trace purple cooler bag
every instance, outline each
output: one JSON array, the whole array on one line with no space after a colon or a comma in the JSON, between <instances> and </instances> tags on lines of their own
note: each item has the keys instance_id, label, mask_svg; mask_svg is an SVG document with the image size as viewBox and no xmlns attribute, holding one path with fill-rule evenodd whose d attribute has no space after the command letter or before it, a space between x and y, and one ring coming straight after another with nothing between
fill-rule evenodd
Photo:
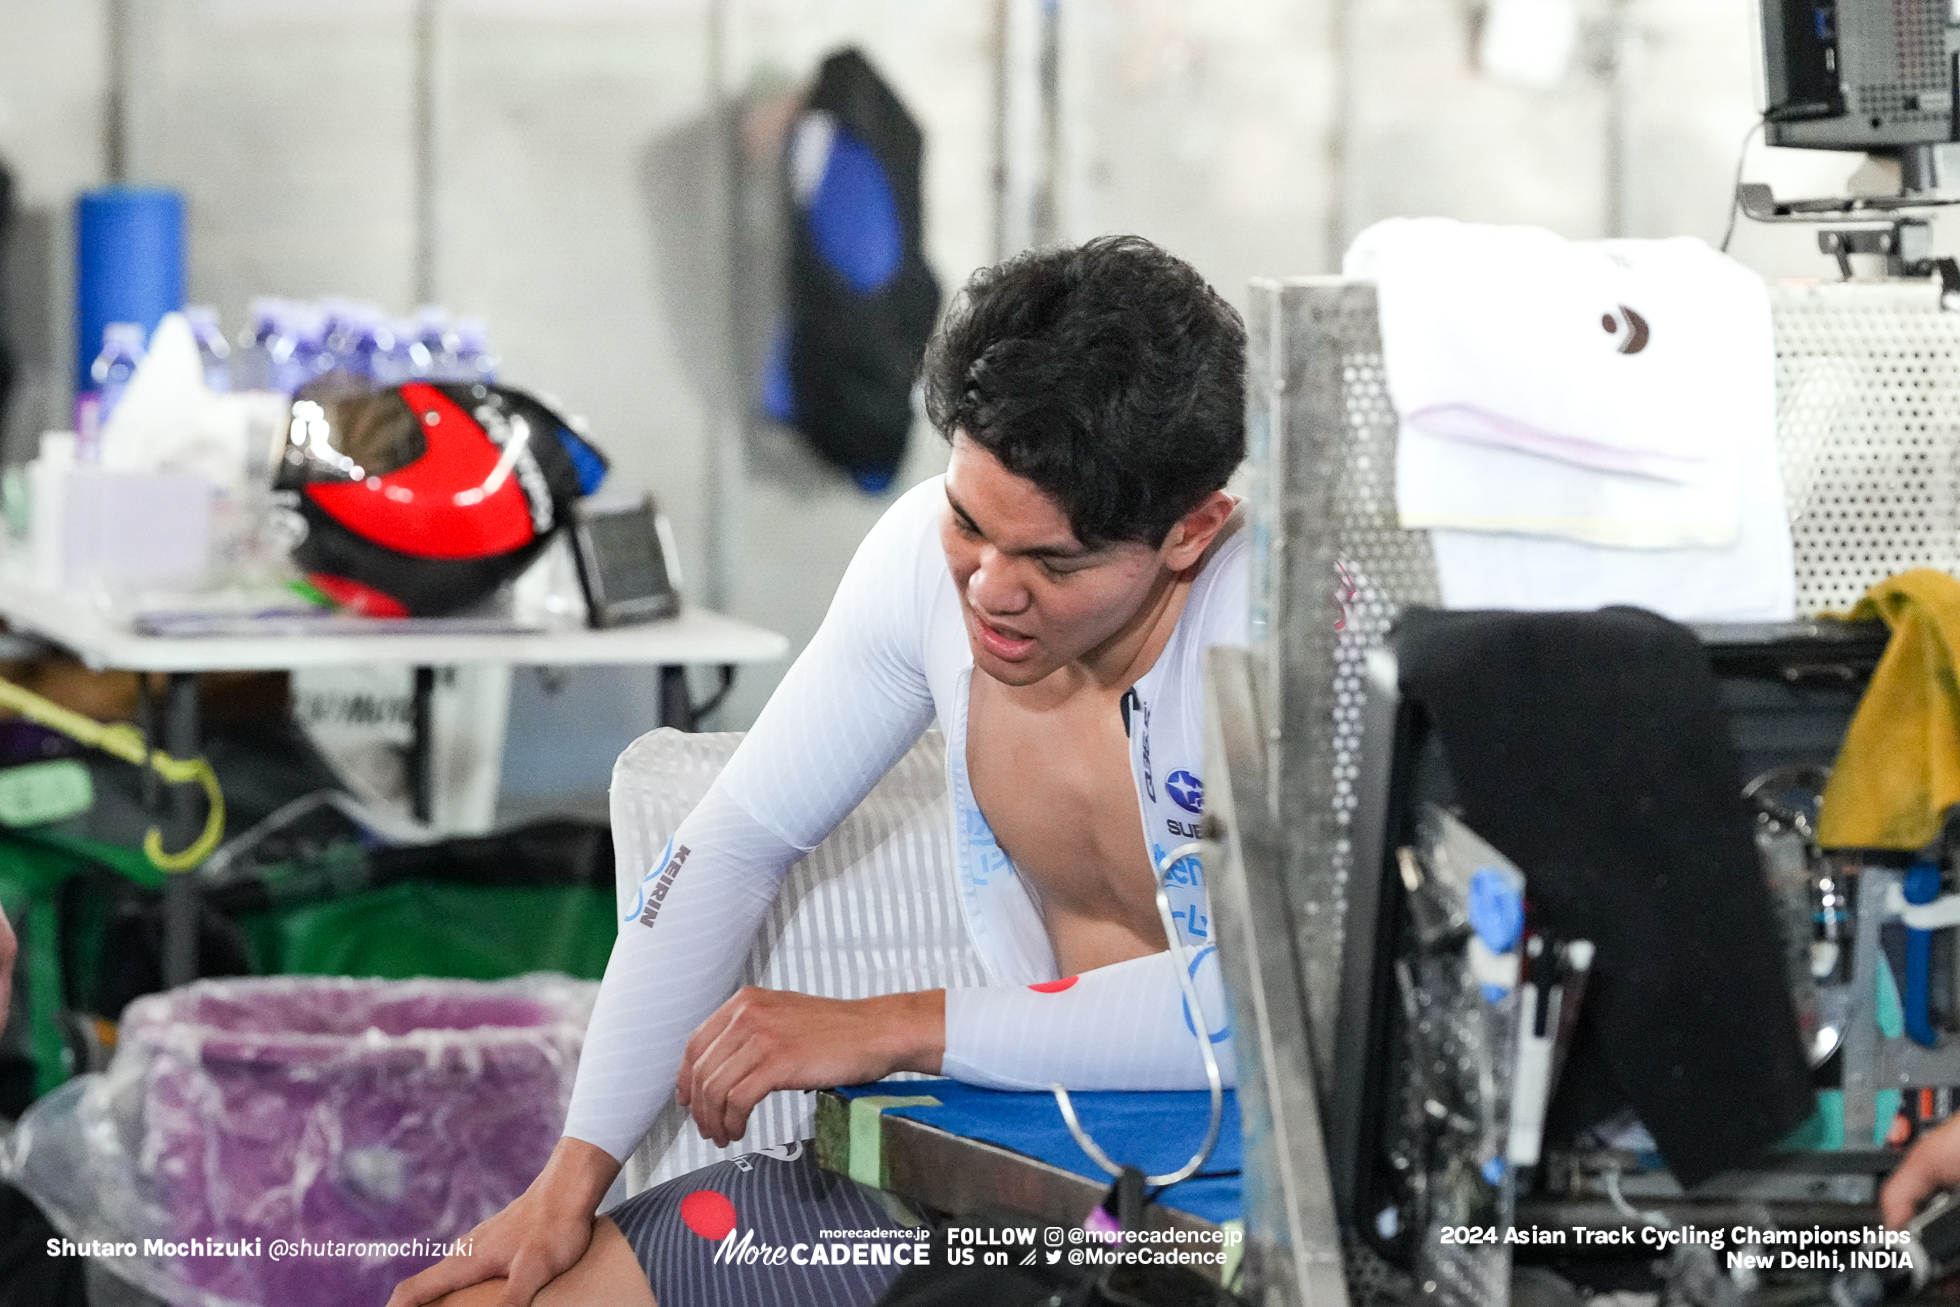
<instances>
[{"instance_id":1,"label":"purple cooler bag","mask_svg":"<svg viewBox=\"0 0 1960 1307\"><path fill-rule=\"evenodd\" d=\"M398 1280L438 1260L438 1250L517 1196L540 1170L560 1132L595 986L541 973L503 982L280 977L206 981L132 1003L123 1017L115 1060L105 1075L78 1078L30 1109L0 1169L23 1185L73 1238L135 1241L140 1255L113 1257L106 1268L176 1303L212 1307L381 1306Z\"/></svg>"}]
</instances>

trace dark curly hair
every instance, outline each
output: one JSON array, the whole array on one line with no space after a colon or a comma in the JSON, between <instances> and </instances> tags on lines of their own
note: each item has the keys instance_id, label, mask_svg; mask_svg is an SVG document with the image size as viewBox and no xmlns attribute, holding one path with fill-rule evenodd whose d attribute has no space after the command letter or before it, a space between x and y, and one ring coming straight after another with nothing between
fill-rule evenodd
<instances>
[{"instance_id":1,"label":"dark curly hair","mask_svg":"<svg viewBox=\"0 0 1960 1307\"><path fill-rule=\"evenodd\" d=\"M1079 542L1092 548L1119 542L1161 543L1174 524L1226 481L1243 457L1245 334L1241 317L1187 264L1140 236L1105 236L1078 247L1034 250L974 274L949 310L924 357L923 384L927 415L946 440L962 432L1012 472L1032 482L1062 507Z\"/></svg>"}]
</instances>

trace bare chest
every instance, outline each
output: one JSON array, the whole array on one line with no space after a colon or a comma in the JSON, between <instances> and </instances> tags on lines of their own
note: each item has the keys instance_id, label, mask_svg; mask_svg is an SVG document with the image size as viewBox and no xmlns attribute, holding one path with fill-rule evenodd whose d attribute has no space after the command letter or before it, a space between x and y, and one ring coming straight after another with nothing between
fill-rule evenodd
<instances>
[{"instance_id":1,"label":"bare chest","mask_svg":"<svg viewBox=\"0 0 1960 1307\"><path fill-rule=\"evenodd\" d=\"M1166 945L1154 909L1154 884L1130 762L1129 742L1116 700L1099 696L1056 706L1032 704L984 676L975 676L969 702L967 768L974 797L999 843L1036 896L1062 971L1068 974L1161 950Z\"/></svg>"}]
</instances>

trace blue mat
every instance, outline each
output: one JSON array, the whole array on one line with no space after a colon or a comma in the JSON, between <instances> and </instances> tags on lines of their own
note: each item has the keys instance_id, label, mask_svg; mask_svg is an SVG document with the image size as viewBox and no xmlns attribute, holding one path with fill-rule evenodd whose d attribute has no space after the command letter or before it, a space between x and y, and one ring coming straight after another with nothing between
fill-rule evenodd
<instances>
[{"instance_id":1,"label":"blue mat","mask_svg":"<svg viewBox=\"0 0 1960 1307\"><path fill-rule=\"evenodd\" d=\"M1111 1178L1074 1143L1052 1094L995 1091L943 1079L890 1081L838 1090L849 1099L870 1095L937 1097L941 1106L889 1107L887 1114L905 1117L963 1136L1002 1146L1106 1185ZM1070 1095L1082 1125L1113 1161L1136 1165L1150 1175L1181 1169L1202 1142L1209 1111L1209 1092L1084 1092ZM1197 1176L1162 1192L1157 1202L1219 1224L1240 1217L1243 1139L1235 1091L1227 1090L1219 1141Z\"/></svg>"}]
</instances>

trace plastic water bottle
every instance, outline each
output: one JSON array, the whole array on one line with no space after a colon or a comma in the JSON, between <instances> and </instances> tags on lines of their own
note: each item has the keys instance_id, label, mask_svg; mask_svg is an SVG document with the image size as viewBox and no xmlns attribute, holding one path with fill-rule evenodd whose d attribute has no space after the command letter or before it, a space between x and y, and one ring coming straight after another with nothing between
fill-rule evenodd
<instances>
[{"instance_id":1,"label":"plastic water bottle","mask_svg":"<svg viewBox=\"0 0 1960 1307\"><path fill-rule=\"evenodd\" d=\"M442 349L442 338L449 328L449 314L441 305L425 304L417 308L413 316L416 338L428 348L432 358Z\"/></svg>"},{"instance_id":2,"label":"plastic water bottle","mask_svg":"<svg viewBox=\"0 0 1960 1307\"><path fill-rule=\"evenodd\" d=\"M255 297L248 305L248 325L239 333L232 361L232 378L236 389L243 390L276 390L273 381L272 347L279 334L284 302L272 297Z\"/></svg>"},{"instance_id":3,"label":"plastic water bottle","mask_svg":"<svg viewBox=\"0 0 1960 1307\"><path fill-rule=\"evenodd\" d=\"M365 380L371 362L372 342L368 334L362 306L346 301L329 301L326 307L326 347L333 361L329 371L336 370Z\"/></svg>"},{"instance_id":4,"label":"plastic water bottle","mask_svg":"<svg viewBox=\"0 0 1960 1307\"><path fill-rule=\"evenodd\" d=\"M414 338L415 326L409 319L381 319L373 329L374 346L371 358L371 375L376 385L384 388L396 386L427 375L428 352L423 347L419 365L416 354L418 343Z\"/></svg>"},{"instance_id":5,"label":"plastic water bottle","mask_svg":"<svg viewBox=\"0 0 1960 1307\"><path fill-rule=\"evenodd\" d=\"M103 347L91 366L90 373L97 399L96 414L98 424L106 424L121 399L133 375L145 356L146 331L140 323L110 323L105 326Z\"/></svg>"},{"instance_id":6,"label":"plastic water bottle","mask_svg":"<svg viewBox=\"0 0 1960 1307\"><path fill-rule=\"evenodd\" d=\"M247 352L250 360L251 384L253 388L276 391L291 395L306 378L302 373L304 362L298 358L301 343L297 323L302 306L282 299L267 298L253 302L253 344Z\"/></svg>"},{"instance_id":7,"label":"plastic water bottle","mask_svg":"<svg viewBox=\"0 0 1960 1307\"><path fill-rule=\"evenodd\" d=\"M454 380L468 382L492 382L496 380L498 360L491 350L487 326L483 319L472 317L458 320L455 331L456 345L453 367Z\"/></svg>"},{"instance_id":8,"label":"plastic water bottle","mask_svg":"<svg viewBox=\"0 0 1960 1307\"><path fill-rule=\"evenodd\" d=\"M331 296L320 299L314 306L321 316L322 336L327 348L339 363L352 355L361 320L361 306L355 302L344 298Z\"/></svg>"},{"instance_id":9,"label":"plastic water bottle","mask_svg":"<svg viewBox=\"0 0 1960 1307\"><path fill-rule=\"evenodd\" d=\"M79 435L71 432L45 432L41 437L38 457L27 466L30 491L29 553L34 581L40 588L52 591L61 589L64 579L63 572L65 481L73 473L79 450Z\"/></svg>"},{"instance_id":10,"label":"plastic water bottle","mask_svg":"<svg viewBox=\"0 0 1960 1307\"><path fill-rule=\"evenodd\" d=\"M378 305L344 300L326 300L328 323L328 347L333 357L333 368L365 381L373 376L375 356L379 345L379 337L385 334L385 315Z\"/></svg>"},{"instance_id":11,"label":"plastic water bottle","mask_svg":"<svg viewBox=\"0 0 1960 1307\"><path fill-rule=\"evenodd\" d=\"M441 382L455 380L458 341L448 312L440 306L424 305L416 310L416 342L427 356L425 376L432 381Z\"/></svg>"},{"instance_id":12,"label":"plastic water bottle","mask_svg":"<svg viewBox=\"0 0 1960 1307\"><path fill-rule=\"evenodd\" d=\"M421 339L420 328L416 319L411 316L397 320L395 326L406 361L405 365L412 379L426 379L431 376L434 361L433 356Z\"/></svg>"},{"instance_id":13,"label":"plastic water bottle","mask_svg":"<svg viewBox=\"0 0 1960 1307\"><path fill-rule=\"evenodd\" d=\"M228 393L232 388L231 361L232 349L221 329L217 308L206 305L194 305L186 308L184 312L196 340L202 371L207 388L216 393Z\"/></svg>"},{"instance_id":14,"label":"plastic water bottle","mask_svg":"<svg viewBox=\"0 0 1960 1307\"><path fill-rule=\"evenodd\" d=\"M317 318L317 350L313 358L313 371L315 378L337 370L352 370L357 349L360 324L360 308L355 302L335 297L327 297L313 305Z\"/></svg>"},{"instance_id":15,"label":"plastic water bottle","mask_svg":"<svg viewBox=\"0 0 1960 1307\"><path fill-rule=\"evenodd\" d=\"M361 323L353 335L353 348L350 356L344 361L346 366L364 378L373 380L379 371L386 371L386 365L382 357L393 338L388 331L385 317L379 309L373 309L364 313Z\"/></svg>"},{"instance_id":16,"label":"plastic water bottle","mask_svg":"<svg viewBox=\"0 0 1960 1307\"><path fill-rule=\"evenodd\" d=\"M319 305L295 304L289 308L285 324L292 343L287 363L281 374L282 383L278 388L290 394L333 369L337 363L332 349L327 312Z\"/></svg>"}]
</instances>

